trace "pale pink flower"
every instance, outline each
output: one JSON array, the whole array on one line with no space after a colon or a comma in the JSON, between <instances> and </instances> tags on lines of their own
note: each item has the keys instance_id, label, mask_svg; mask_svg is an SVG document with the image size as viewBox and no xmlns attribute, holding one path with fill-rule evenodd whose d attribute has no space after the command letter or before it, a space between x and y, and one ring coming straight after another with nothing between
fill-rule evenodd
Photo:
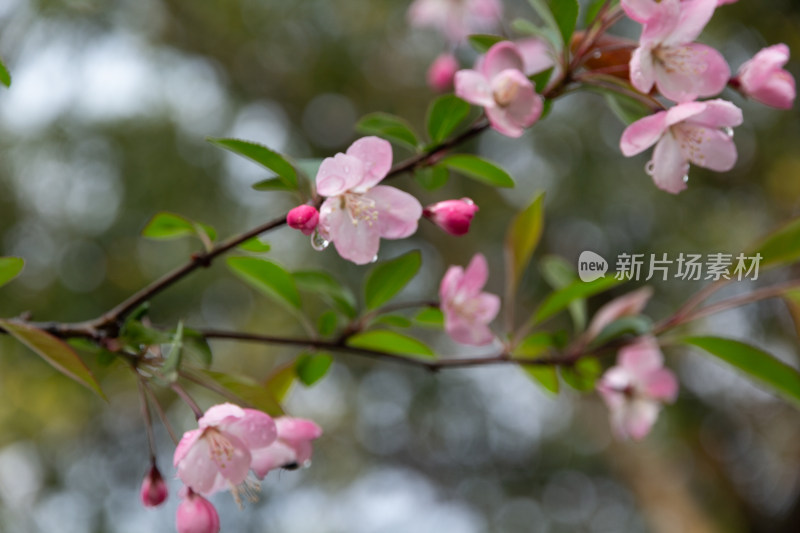
<instances>
[{"instance_id":1,"label":"pale pink flower","mask_svg":"<svg viewBox=\"0 0 800 533\"><path fill-rule=\"evenodd\" d=\"M292 469L307 466L312 456L312 446L311 442L322 435L322 430L317 424L310 420L283 416L275 420L278 433L277 440L271 445L266 450L253 464L253 469L257 476L262 478L271 470L278 468Z\"/></svg>"},{"instance_id":2,"label":"pale pink flower","mask_svg":"<svg viewBox=\"0 0 800 533\"><path fill-rule=\"evenodd\" d=\"M168 498L168 490L165 482L159 470L154 463L149 470L142 483L140 491L140 500L145 507L154 507L163 503Z\"/></svg>"},{"instance_id":3,"label":"pale pink flower","mask_svg":"<svg viewBox=\"0 0 800 533\"><path fill-rule=\"evenodd\" d=\"M741 66L733 83L745 95L764 104L781 109L791 109L796 95L795 81L791 74L782 68L789 59L789 47L784 44L778 44L762 49L752 58Z\"/></svg>"},{"instance_id":4,"label":"pale pink flower","mask_svg":"<svg viewBox=\"0 0 800 533\"><path fill-rule=\"evenodd\" d=\"M306 235L310 235L317 227L319 220L319 214L316 208L310 205L301 205L291 209L287 215L287 223L291 228L299 230Z\"/></svg>"},{"instance_id":5,"label":"pale pink flower","mask_svg":"<svg viewBox=\"0 0 800 533\"><path fill-rule=\"evenodd\" d=\"M189 488L198 493L207 495L230 487L236 495L238 486L244 483L251 467L255 470L267 449L276 440L277 432L275 423L269 415L255 409L245 409L229 403L212 406L198 421L198 429L185 432L176 449L174 455L174 464L177 469L178 476Z\"/></svg>"},{"instance_id":6,"label":"pale pink flower","mask_svg":"<svg viewBox=\"0 0 800 533\"><path fill-rule=\"evenodd\" d=\"M618 365L606 371L597 384L597 389L610 411L611 423L615 433L620 438L632 438L637 440L646 436L655 422L663 403L671 403L675 401L678 390L678 382L671 371L663 367L663 356L654 337L645 337L619 351Z\"/></svg>"},{"instance_id":7,"label":"pale pink flower","mask_svg":"<svg viewBox=\"0 0 800 533\"><path fill-rule=\"evenodd\" d=\"M592 339L602 332L604 328L613 322L623 317L636 315L641 313L652 295L653 290L649 287L642 287L642 288L631 292L612 300L601 307L594 315L587 329L585 336L587 341Z\"/></svg>"},{"instance_id":8,"label":"pale pink flower","mask_svg":"<svg viewBox=\"0 0 800 533\"><path fill-rule=\"evenodd\" d=\"M709 46L693 42L708 22L716 7L716 0L663 0L659 2L652 0L626 0L622 5L628 15L644 25L639 47L633 53L630 63L631 82L636 89L646 94L650 92L654 85L663 96L676 102L688 102L697 98L716 95L724 89L730 77L730 69L721 54Z\"/></svg>"},{"instance_id":9,"label":"pale pink flower","mask_svg":"<svg viewBox=\"0 0 800 533\"><path fill-rule=\"evenodd\" d=\"M318 230L324 239L333 242L340 256L357 264L366 264L376 259L379 248L380 238L399 239L407 237L415 232L422 213L422 207L418 200L409 194L393 187L377 185L390 171L392 160L392 148L388 141L375 137L364 137L354 142L344 154L340 153L332 158L326 158L320 166L316 179L318 193L327 198L321 207Z\"/></svg>"},{"instance_id":10,"label":"pale pink flower","mask_svg":"<svg viewBox=\"0 0 800 533\"><path fill-rule=\"evenodd\" d=\"M429 87L436 92L445 92L452 89L455 74L459 67L458 61L452 53L443 53L434 60L427 72L427 82Z\"/></svg>"},{"instance_id":11,"label":"pale pink flower","mask_svg":"<svg viewBox=\"0 0 800 533\"><path fill-rule=\"evenodd\" d=\"M728 171L734 166L737 158L736 148L732 138L732 128L742 123L742 111L730 102L718 99L709 101L684 103L643 118L628 126L622 135L620 146L623 154L630 157L656 144L653 156L647 167L647 172L652 176L657 187L668 192L677 193L686 188L687 175L690 163L719 172Z\"/></svg>"},{"instance_id":12,"label":"pale pink flower","mask_svg":"<svg viewBox=\"0 0 800 533\"><path fill-rule=\"evenodd\" d=\"M427 206L423 211L423 215L445 231L456 236L460 236L468 233L473 216L479 209L470 198L463 198L459 200L448 200Z\"/></svg>"},{"instance_id":13,"label":"pale pink flower","mask_svg":"<svg viewBox=\"0 0 800 533\"><path fill-rule=\"evenodd\" d=\"M184 487L181 491L180 495L182 499L178 507L176 517L176 526L178 533L218 533L220 530L220 521L217 511L211 503L200 495L188 488Z\"/></svg>"},{"instance_id":14,"label":"pale pink flower","mask_svg":"<svg viewBox=\"0 0 800 533\"><path fill-rule=\"evenodd\" d=\"M477 70L465 69L456 73L455 82L455 91L456 95L473 104L483 106L492 127L501 134L511 137L518 137L541 116L543 105L542 97L535 93L533 84L522 71L525 67L523 59L516 45L508 41L502 41L492 46L482 60L476 65Z\"/></svg>"},{"instance_id":15,"label":"pale pink flower","mask_svg":"<svg viewBox=\"0 0 800 533\"><path fill-rule=\"evenodd\" d=\"M458 44L471 34L489 31L497 26L502 17L503 7L500 0L415 0L409 8L408 15L409 22L412 26L421 27L432 27L443 33L452 44Z\"/></svg>"},{"instance_id":16,"label":"pale pink flower","mask_svg":"<svg viewBox=\"0 0 800 533\"><path fill-rule=\"evenodd\" d=\"M545 40L535 37L530 37L522 39L515 40L514 43L523 60L523 67L522 72L528 76L536 74L546 70L552 67L559 67L554 59L552 50ZM555 74L550 77L555 77Z\"/></svg>"},{"instance_id":17,"label":"pale pink flower","mask_svg":"<svg viewBox=\"0 0 800 533\"><path fill-rule=\"evenodd\" d=\"M495 337L488 325L498 314L500 307L500 298L493 294L481 292L488 279L488 267L485 257L481 254L476 254L465 271L461 266L450 266L440 284L440 305L445 321L445 330L452 339L463 344L479 346L491 343Z\"/></svg>"}]
</instances>

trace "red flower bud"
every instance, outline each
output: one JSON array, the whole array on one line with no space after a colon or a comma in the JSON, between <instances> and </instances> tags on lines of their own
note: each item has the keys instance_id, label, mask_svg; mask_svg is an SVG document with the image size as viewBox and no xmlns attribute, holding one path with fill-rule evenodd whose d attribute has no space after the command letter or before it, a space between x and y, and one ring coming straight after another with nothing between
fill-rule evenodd
<instances>
[{"instance_id":1,"label":"red flower bud","mask_svg":"<svg viewBox=\"0 0 800 533\"><path fill-rule=\"evenodd\" d=\"M460 236L466 234L469 230L471 221L474 215L479 209L470 198L463 198L459 200L446 200L426 207L422 214L447 232L453 235Z\"/></svg>"}]
</instances>

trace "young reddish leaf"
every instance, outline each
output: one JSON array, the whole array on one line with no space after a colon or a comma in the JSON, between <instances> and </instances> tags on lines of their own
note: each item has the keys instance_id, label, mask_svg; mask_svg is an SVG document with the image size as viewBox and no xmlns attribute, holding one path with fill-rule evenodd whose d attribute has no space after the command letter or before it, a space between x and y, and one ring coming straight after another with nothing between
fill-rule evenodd
<instances>
[{"instance_id":1,"label":"young reddish leaf","mask_svg":"<svg viewBox=\"0 0 800 533\"><path fill-rule=\"evenodd\" d=\"M0 326L20 342L29 348L63 374L96 393L102 398L107 399L93 375L78 355L68 344L49 333L26 324L0 319Z\"/></svg>"}]
</instances>

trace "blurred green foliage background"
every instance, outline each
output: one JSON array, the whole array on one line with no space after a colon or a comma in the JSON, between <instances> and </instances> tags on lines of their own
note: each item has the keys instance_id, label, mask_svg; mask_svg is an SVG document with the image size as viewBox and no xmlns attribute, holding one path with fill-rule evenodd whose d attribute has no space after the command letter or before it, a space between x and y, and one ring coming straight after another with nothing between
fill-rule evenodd
<instances>
[{"instance_id":1,"label":"blurred green foliage background","mask_svg":"<svg viewBox=\"0 0 800 533\"><path fill-rule=\"evenodd\" d=\"M405 0L5 0L0 6L0 51L13 76L13 87L0 93L0 254L25 257L25 274L1 291L0 317L30 311L35 319L67 321L94 317L183 260L200 245L193 241L149 242L138 236L150 216L165 209L215 226L223 237L280 214L293 205L289 194L254 192L249 186L267 175L261 168L207 144L204 137L234 136L254 140L297 158L330 156L357 138L353 126L359 117L374 110L398 114L421 130L431 94L424 84L425 69L445 45L434 32L408 29ZM325 429L310 470L269 474L260 502L240 513L227 494L214 497L225 531L326 532L525 532L530 531L791 532L800 521L800 422L797 411L720 364L697 355L668 350L668 361L683 383L678 403L664 412L651 437L639 444L613 442L603 405L595 395L547 397L516 368L477 368L436 374L342 356L320 385L291 391L287 411L317 420ZM623 127L596 94L575 94L555 103L554 112L518 141L487 133L466 147L503 164L519 182L515 190L498 191L454 177L442 190L427 192L406 176L394 183L429 202L470 195L481 206L470 235L456 240L426 222L412 240L382 243L382 258L421 248L424 269L402 297L430 297L448 264L464 264L479 250L490 259L490 291L502 293L502 238L509 219L539 190L546 190L546 231L536 257L556 253L573 263L585 248L612 259L620 253L738 252L774 225L800 213L800 123L797 110L778 112L729 94L724 95L744 109L746 123L735 132L740 161L732 172L720 175L693 168L688 190L675 197L657 190L644 172L645 156L623 159L617 146ZM153 511L141 508L136 491L147 466L147 451L133 378L119 367L95 368L111 398L107 406L7 338L0 342L0 532L171 531L176 500L174 481L168 505ZM153 321L301 335L296 322L232 277L221 262L188 278L152 302ZM700 39L719 48L735 69L764 45L783 42L800 51L800 5L789 0L743 1L720 9ZM775 300L708 319L698 330L750 340L796 365L798 344L790 316ZM268 235L274 257L290 268L320 266L358 289L365 270L340 260L332 249L315 253L301 234L285 229ZM214 343L216 369L263 377L297 353L289 348ZM699 282L659 282L648 312L659 319L700 288ZM528 311L545 295L546 286L533 266L518 297ZM164 392L171 420L182 430L193 426L191 411ZM534 16L526 1L506 1L507 19ZM172 445L160 428L161 466L169 479ZM444 353L470 353L439 338L437 348ZM622 22L614 31L635 38L636 27ZM196 391L204 407L221 399ZM470 66L475 54L461 49L462 64ZM313 318L323 309L313 300L308 307Z\"/></svg>"}]
</instances>

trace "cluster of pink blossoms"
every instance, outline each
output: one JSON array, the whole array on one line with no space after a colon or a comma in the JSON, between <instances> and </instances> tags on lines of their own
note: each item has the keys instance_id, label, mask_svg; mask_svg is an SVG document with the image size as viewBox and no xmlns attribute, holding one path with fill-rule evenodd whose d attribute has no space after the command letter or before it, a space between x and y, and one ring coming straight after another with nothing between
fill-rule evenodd
<instances>
[{"instance_id":1,"label":"cluster of pink blossoms","mask_svg":"<svg viewBox=\"0 0 800 533\"><path fill-rule=\"evenodd\" d=\"M321 437L322 431L313 421L285 416L275 419L260 411L226 403L210 407L198 421L198 429L187 431L176 448L173 461L179 477L185 486L180 492L181 502L177 511L176 521L178 533L218 533L220 525L216 510L205 497L222 490L230 489L239 504L243 495L252 498L252 491L258 489L257 481L249 477L251 470L257 480L263 479L269 471L280 468L295 468L306 465L310 461L312 453L311 441ZM160 505L167 497L166 485L157 469L153 467L143 483L141 493L142 502L146 506Z\"/></svg>"},{"instance_id":2,"label":"cluster of pink blossoms","mask_svg":"<svg viewBox=\"0 0 800 533\"><path fill-rule=\"evenodd\" d=\"M658 187L670 193L677 193L686 188L690 163L716 171L729 171L735 164L737 157L732 128L742 123L741 110L731 103L720 99L701 102L696 98L716 96L729 84L755 100L780 108L790 108L795 97L794 79L782 68L788 59L788 48L784 45L777 45L763 50L740 68L738 75L732 80L727 62L718 51L706 45L694 42L710 19L718 5L732 2L724 0L622 0L621 5L629 17L643 25L639 43L630 60L630 76L632 85L646 95L655 87L661 95L677 104L670 109L636 121L624 131L620 144L623 154L630 157L656 145L647 170Z\"/></svg>"}]
</instances>

